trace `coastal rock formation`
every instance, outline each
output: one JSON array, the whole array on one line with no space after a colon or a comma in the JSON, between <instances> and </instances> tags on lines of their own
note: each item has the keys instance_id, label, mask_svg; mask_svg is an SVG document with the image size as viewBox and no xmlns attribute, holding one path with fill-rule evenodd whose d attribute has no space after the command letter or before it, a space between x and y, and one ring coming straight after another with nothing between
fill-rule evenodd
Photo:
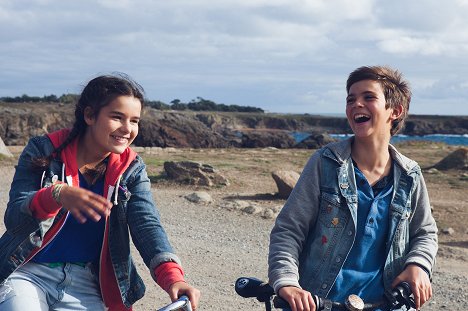
<instances>
[{"instance_id":1,"label":"coastal rock formation","mask_svg":"<svg viewBox=\"0 0 468 311\"><path fill-rule=\"evenodd\" d=\"M295 142L294 138L285 131L275 130L245 130L242 134L242 142L241 147L250 148L262 148L266 147L285 148L290 148L294 146Z\"/></svg>"},{"instance_id":2,"label":"coastal rock formation","mask_svg":"<svg viewBox=\"0 0 468 311\"><path fill-rule=\"evenodd\" d=\"M324 146L329 143L333 142L337 141L336 140L326 133L314 133L293 147L297 148L316 149L318 149Z\"/></svg>"},{"instance_id":3,"label":"coastal rock formation","mask_svg":"<svg viewBox=\"0 0 468 311\"><path fill-rule=\"evenodd\" d=\"M134 142L136 146L152 147L225 148L233 147L250 148L266 147L287 148L319 148L331 140L327 134L341 134L352 133L345 117L322 116L305 114L300 115L256 113L215 112L173 111L161 111L150 108L146 108L142 116L140 127L140 133ZM25 145L32 136L41 135L65 127L72 127L74 106L70 104L44 103L0 103L0 134L6 145ZM468 134L468 116L451 117L435 116L410 116L402 134L413 135L438 134ZM298 144L292 135L296 133L313 133L308 139Z\"/></svg>"}]
</instances>

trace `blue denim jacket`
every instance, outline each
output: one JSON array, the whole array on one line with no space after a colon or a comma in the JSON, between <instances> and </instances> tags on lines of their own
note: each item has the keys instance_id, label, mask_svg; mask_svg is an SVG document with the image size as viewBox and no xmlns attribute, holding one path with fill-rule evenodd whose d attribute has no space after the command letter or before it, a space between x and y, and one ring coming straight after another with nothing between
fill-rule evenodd
<instances>
[{"instance_id":1,"label":"blue denim jacket","mask_svg":"<svg viewBox=\"0 0 468 311\"><path fill-rule=\"evenodd\" d=\"M129 230L132 236L132 240L154 278L154 268L164 262L172 261L181 263L173 251L160 221L160 217L153 200L150 182L146 172L146 166L138 155L123 174L117 197L117 204L112 208L109 220L109 248L116 277L124 304L129 307L144 295L145 287L141 278L138 274L130 253ZM46 171L31 170L31 158L46 156L52 152L53 148L52 144L48 138L44 136L32 138L21 154L11 187L9 201L5 215L5 221L6 231L0 239L0 285L18 267L23 264L33 251L42 245L42 241L47 231L63 217L68 213L63 208L56 217L42 221L34 218L30 213L29 205L37 190L51 184L53 176L62 176L62 161L53 159Z\"/></svg>"},{"instance_id":2,"label":"blue denim jacket","mask_svg":"<svg viewBox=\"0 0 468 311\"><path fill-rule=\"evenodd\" d=\"M351 155L352 138L344 141L333 143L316 152L311 158L304 169L299 180L278 217L270 237L269 264L269 281L277 292L282 286L294 286L302 288L322 297L327 297L345 260L353 260L347 258L355 239L358 198ZM419 166L413 161L400 154L391 144L389 150L394 163L394 190L390 206L389 233L386 244L387 253L384 268L384 288L389 291L393 279L401 273L406 265L414 263L422 266L431 272L434 264L437 250L437 228L431 213L428 194Z\"/></svg>"}]
</instances>

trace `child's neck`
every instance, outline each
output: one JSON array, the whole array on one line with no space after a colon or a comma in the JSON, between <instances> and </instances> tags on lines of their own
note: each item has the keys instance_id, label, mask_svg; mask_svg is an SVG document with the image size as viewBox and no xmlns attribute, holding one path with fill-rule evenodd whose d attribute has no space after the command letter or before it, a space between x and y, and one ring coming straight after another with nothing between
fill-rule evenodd
<instances>
[{"instance_id":1,"label":"child's neck","mask_svg":"<svg viewBox=\"0 0 468 311\"><path fill-rule=\"evenodd\" d=\"M357 140L355 139L352 146L352 150L351 154L358 167L363 173L371 186L373 185L383 177L390 173L391 165L391 159L388 147L388 143L376 142L375 143L367 141Z\"/></svg>"},{"instance_id":2,"label":"child's neck","mask_svg":"<svg viewBox=\"0 0 468 311\"><path fill-rule=\"evenodd\" d=\"M78 169L82 172L87 169L91 169L95 167L105 159L110 153L104 154L95 152L96 148L93 148L88 140L84 137L78 141L77 159Z\"/></svg>"}]
</instances>

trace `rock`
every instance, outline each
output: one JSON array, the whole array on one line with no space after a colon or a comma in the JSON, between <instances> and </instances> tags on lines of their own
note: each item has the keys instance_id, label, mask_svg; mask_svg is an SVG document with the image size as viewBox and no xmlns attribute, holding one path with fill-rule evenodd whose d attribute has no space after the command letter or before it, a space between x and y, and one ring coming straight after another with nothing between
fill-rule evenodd
<instances>
[{"instance_id":1,"label":"rock","mask_svg":"<svg viewBox=\"0 0 468 311\"><path fill-rule=\"evenodd\" d=\"M11 157L13 157L13 155L4 143L1 137L0 138L0 156Z\"/></svg>"},{"instance_id":2,"label":"rock","mask_svg":"<svg viewBox=\"0 0 468 311\"><path fill-rule=\"evenodd\" d=\"M267 208L263 210L262 217L266 219L272 219L276 218L277 214L278 213L275 213L271 208Z\"/></svg>"},{"instance_id":3,"label":"rock","mask_svg":"<svg viewBox=\"0 0 468 311\"><path fill-rule=\"evenodd\" d=\"M450 228L444 228L440 231L443 231L441 232L445 234L452 235L456 232L455 231L453 228L449 227Z\"/></svg>"},{"instance_id":4,"label":"rock","mask_svg":"<svg viewBox=\"0 0 468 311\"><path fill-rule=\"evenodd\" d=\"M134 144L140 146L174 147L181 148L217 148L236 147L236 138L235 133L225 133L217 131L209 127L197 118L190 114L179 112L164 112L151 109L148 109L145 117L141 119L139 134L135 139Z\"/></svg>"},{"instance_id":5,"label":"rock","mask_svg":"<svg viewBox=\"0 0 468 311\"><path fill-rule=\"evenodd\" d=\"M426 169L426 173L431 174L439 174L440 172L439 170L433 167L431 168L427 170Z\"/></svg>"},{"instance_id":6,"label":"rock","mask_svg":"<svg viewBox=\"0 0 468 311\"><path fill-rule=\"evenodd\" d=\"M256 205L251 204L243 209L241 210L244 212L248 214L255 215L260 213L264 210L262 208Z\"/></svg>"},{"instance_id":7,"label":"rock","mask_svg":"<svg viewBox=\"0 0 468 311\"><path fill-rule=\"evenodd\" d=\"M199 191L200 192L195 192L185 196L186 199L192 202L197 203L203 203L205 204L210 203L214 200L212 198L207 192Z\"/></svg>"},{"instance_id":8,"label":"rock","mask_svg":"<svg viewBox=\"0 0 468 311\"><path fill-rule=\"evenodd\" d=\"M175 181L188 184L194 185L211 187L216 186L225 186L230 185L228 181L225 177L218 173L216 169L209 165L196 162L186 161L176 162L172 161L164 162L164 168L166 173L169 178Z\"/></svg>"},{"instance_id":9,"label":"rock","mask_svg":"<svg viewBox=\"0 0 468 311\"><path fill-rule=\"evenodd\" d=\"M250 205L251 205L251 203L247 201L241 200L227 200L229 201L225 201L225 202L221 207L225 208L229 210L242 210Z\"/></svg>"},{"instance_id":10,"label":"rock","mask_svg":"<svg viewBox=\"0 0 468 311\"><path fill-rule=\"evenodd\" d=\"M312 133L311 135L296 145L295 144L295 148L317 149L318 149L332 142L335 142L336 140L326 133Z\"/></svg>"},{"instance_id":11,"label":"rock","mask_svg":"<svg viewBox=\"0 0 468 311\"><path fill-rule=\"evenodd\" d=\"M468 169L468 148L464 147L462 147L449 154L449 155L442 159L441 161L434 165L434 169L435 168L439 170L462 169Z\"/></svg>"},{"instance_id":12,"label":"rock","mask_svg":"<svg viewBox=\"0 0 468 311\"><path fill-rule=\"evenodd\" d=\"M242 147L249 148L264 148L268 147L283 148L281 149L294 147L295 142L293 137L286 131L278 130L273 130L270 129L266 130L255 130L243 131L242 136Z\"/></svg>"},{"instance_id":13,"label":"rock","mask_svg":"<svg viewBox=\"0 0 468 311\"><path fill-rule=\"evenodd\" d=\"M278 194L280 198L288 198L292 190L296 184L300 176L297 172L292 171L288 171L280 170L278 171L272 172L272 176L278 188Z\"/></svg>"}]
</instances>

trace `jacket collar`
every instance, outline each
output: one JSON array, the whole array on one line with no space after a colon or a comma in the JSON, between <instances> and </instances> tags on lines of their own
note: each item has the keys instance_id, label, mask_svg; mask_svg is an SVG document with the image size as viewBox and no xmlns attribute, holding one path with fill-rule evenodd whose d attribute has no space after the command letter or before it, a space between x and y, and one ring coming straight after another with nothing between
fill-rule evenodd
<instances>
[{"instance_id":1,"label":"jacket collar","mask_svg":"<svg viewBox=\"0 0 468 311\"><path fill-rule=\"evenodd\" d=\"M105 177L104 197L109 197L113 189L110 189L109 186L113 186L117 184L120 177L136 157L136 153L129 147L121 154L111 153L109 157ZM78 139L74 139L71 143L66 146L61 152L60 157L65 166L65 170L66 182L78 187L79 183L78 166L76 160L76 154L78 143ZM65 140L71 131L70 129L64 129L48 134L47 135L56 149Z\"/></svg>"},{"instance_id":2,"label":"jacket collar","mask_svg":"<svg viewBox=\"0 0 468 311\"><path fill-rule=\"evenodd\" d=\"M351 156L351 146L355 136L350 137L350 138L333 143L329 144L325 147L324 155L340 163L340 165L347 161ZM402 168L407 174L419 169L418 163L410 159L399 152L393 145L389 144L389 151L392 158L398 166Z\"/></svg>"}]
</instances>

